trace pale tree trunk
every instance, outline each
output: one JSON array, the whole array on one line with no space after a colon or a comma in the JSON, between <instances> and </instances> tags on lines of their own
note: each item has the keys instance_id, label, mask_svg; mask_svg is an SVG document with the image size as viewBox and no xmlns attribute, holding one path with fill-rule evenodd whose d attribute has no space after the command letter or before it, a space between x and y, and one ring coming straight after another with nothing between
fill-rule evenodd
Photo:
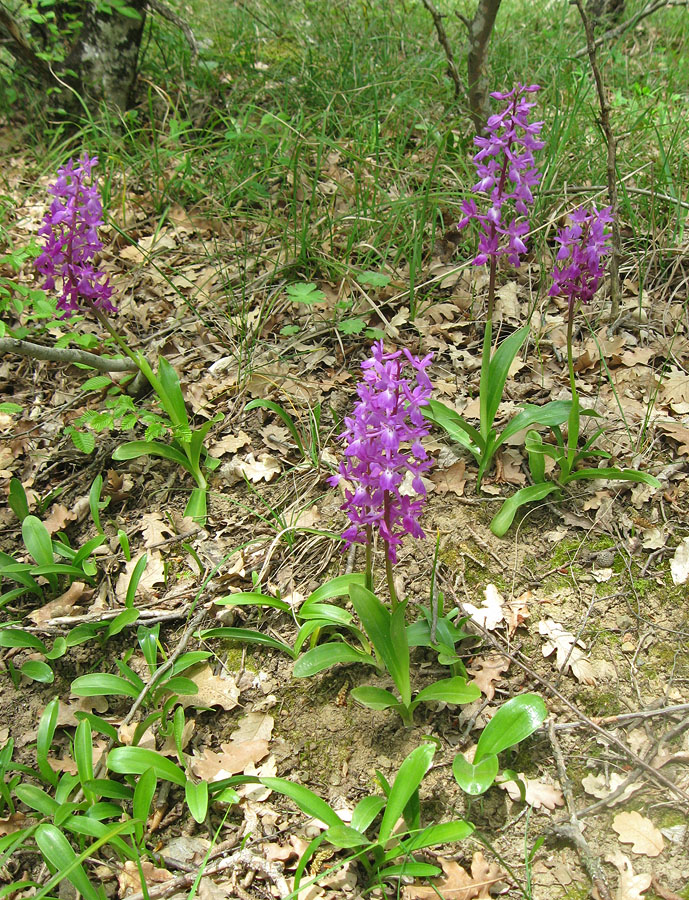
<instances>
[{"instance_id":1,"label":"pale tree trunk","mask_svg":"<svg viewBox=\"0 0 689 900\"><path fill-rule=\"evenodd\" d=\"M88 4L82 29L77 42L65 63L66 68L75 70L78 77L77 90L89 105L103 103L115 111L123 112L129 107L137 72L138 55L145 21L147 0L129 0L128 5L138 12L138 18L121 15L114 11L109 14L98 12L95 2Z\"/></svg>"},{"instance_id":2,"label":"pale tree trunk","mask_svg":"<svg viewBox=\"0 0 689 900\"><path fill-rule=\"evenodd\" d=\"M467 23L468 35L467 76L467 90L471 117L477 132L480 133L485 124L488 93L488 83L485 66L485 59L487 48L501 2L501 0L479 0L475 14L472 20Z\"/></svg>"}]
</instances>

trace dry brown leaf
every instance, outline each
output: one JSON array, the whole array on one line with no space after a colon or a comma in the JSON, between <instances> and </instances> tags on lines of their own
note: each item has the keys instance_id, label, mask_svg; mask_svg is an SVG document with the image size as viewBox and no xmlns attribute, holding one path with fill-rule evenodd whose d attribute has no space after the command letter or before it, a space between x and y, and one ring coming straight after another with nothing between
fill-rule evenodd
<instances>
[{"instance_id":1,"label":"dry brown leaf","mask_svg":"<svg viewBox=\"0 0 689 900\"><path fill-rule=\"evenodd\" d=\"M170 526L169 522L165 521L160 513L155 512L151 513L144 513L137 527L142 531L144 542L144 546L148 549L155 545L158 545L174 535L174 531Z\"/></svg>"},{"instance_id":2,"label":"dry brown leaf","mask_svg":"<svg viewBox=\"0 0 689 900\"><path fill-rule=\"evenodd\" d=\"M210 447L210 452L213 457L219 458L228 453L233 454L244 447L251 444L251 437L240 429L238 435L226 435Z\"/></svg>"},{"instance_id":3,"label":"dry brown leaf","mask_svg":"<svg viewBox=\"0 0 689 900\"><path fill-rule=\"evenodd\" d=\"M503 599L494 584L488 584L485 589L484 594L485 597L484 604L480 607L465 603L464 608L470 615L471 619L482 627L489 631L494 629L504 620Z\"/></svg>"},{"instance_id":4,"label":"dry brown leaf","mask_svg":"<svg viewBox=\"0 0 689 900\"><path fill-rule=\"evenodd\" d=\"M131 723L119 725L118 736L121 743L127 746L131 746L138 723L134 722ZM136 744L138 746L154 750L156 749L156 739L153 730L149 726Z\"/></svg>"},{"instance_id":5,"label":"dry brown leaf","mask_svg":"<svg viewBox=\"0 0 689 900\"><path fill-rule=\"evenodd\" d=\"M250 764L254 764L264 758L268 753L268 740L256 740L225 743L221 744L221 752L217 753L207 748L199 755L195 754L190 764L193 773L198 777L208 781L216 781L244 771Z\"/></svg>"},{"instance_id":6,"label":"dry brown leaf","mask_svg":"<svg viewBox=\"0 0 689 900\"><path fill-rule=\"evenodd\" d=\"M63 530L69 522L73 521L77 518L75 513L67 509L64 505L56 503L51 507L49 515L43 520L43 524L51 536L57 532Z\"/></svg>"},{"instance_id":7,"label":"dry brown leaf","mask_svg":"<svg viewBox=\"0 0 689 900\"><path fill-rule=\"evenodd\" d=\"M591 773L582 779L582 786L587 793L599 799L603 799L608 797L612 793L626 780L624 776L615 772L611 772L607 784L604 774L595 775ZM641 782L633 782L626 787L622 794L611 803L620 803L627 799L642 787Z\"/></svg>"},{"instance_id":8,"label":"dry brown leaf","mask_svg":"<svg viewBox=\"0 0 689 900\"><path fill-rule=\"evenodd\" d=\"M686 583L689 578L689 537L685 537L676 549L670 564L672 581L676 585Z\"/></svg>"},{"instance_id":9,"label":"dry brown leaf","mask_svg":"<svg viewBox=\"0 0 689 900\"><path fill-rule=\"evenodd\" d=\"M27 823L27 818L23 812L15 812L6 818L0 819L0 836L4 836L8 834L14 833L19 830L26 827Z\"/></svg>"},{"instance_id":10,"label":"dry brown leaf","mask_svg":"<svg viewBox=\"0 0 689 900\"><path fill-rule=\"evenodd\" d=\"M618 869L620 876L614 900L643 900L642 895L651 885L652 877L650 873L635 875L629 858L617 850L616 852L605 857L606 861L611 863Z\"/></svg>"},{"instance_id":11,"label":"dry brown leaf","mask_svg":"<svg viewBox=\"0 0 689 900\"><path fill-rule=\"evenodd\" d=\"M181 745L183 749L186 748L195 731L196 723L194 719L188 718L185 722L181 738ZM173 735L168 735L165 740L160 750L161 754L173 758L177 758L177 746Z\"/></svg>"},{"instance_id":12,"label":"dry brown leaf","mask_svg":"<svg viewBox=\"0 0 689 900\"><path fill-rule=\"evenodd\" d=\"M591 685L596 684L592 666L580 648L586 646L580 641L576 642L573 634L565 630L562 625L549 618L538 623L539 633L548 638L542 649L543 656L547 657L556 651L556 665L559 670L570 669L575 677L581 682Z\"/></svg>"},{"instance_id":13,"label":"dry brown leaf","mask_svg":"<svg viewBox=\"0 0 689 900\"><path fill-rule=\"evenodd\" d=\"M125 897L131 893L140 893L142 886L139 870L134 862L128 859L120 870L118 875L119 893L120 897ZM155 867L151 861L141 860L140 865L146 883L149 887L153 884L166 882L174 878L173 874L165 869Z\"/></svg>"},{"instance_id":14,"label":"dry brown leaf","mask_svg":"<svg viewBox=\"0 0 689 900\"><path fill-rule=\"evenodd\" d=\"M490 889L503 879L505 875L497 864L487 862L481 851L473 854L470 874L455 861L442 858L437 859L445 873L434 880L434 886L405 886L403 890L404 900L436 900L439 896L449 900L472 900L490 897Z\"/></svg>"},{"instance_id":15,"label":"dry brown leaf","mask_svg":"<svg viewBox=\"0 0 689 900\"><path fill-rule=\"evenodd\" d=\"M612 829L618 834L620 842L632 844L632 852L651 857L659 856L664 848L663 836L650 819L646 818L636 811L619 813L613 818Z\"/></svg>"},{"instance_id":16,"label":"dry brown leaf","mask_svg":"<svg viewBox=\"0 0 689 900\"><path fill-rule=\"evenodd\" d=\"M151 595L155 584L165 583L165 568L163 558L159 552L148 553L146 568L138 584L137 595ZM125 602L130 579L139 559L143 556L143 552L133 557L130 561L126 563L124 571L118 577L116 584L116 596L121 603Z\"/></svg>"},{"instance_id":17,"label":"dry brown leaf","mask_svg":"<svg viewBox=\"0 0 689 900\"><path fill-rule=\"evenodd\" d=\"M267 453L259 453L257 458L253 453L248 453L244 460L238 461L237 468L240 475L244 476L253 483L257 483L263 481L269 482L281 471L281 467L278 461Z\"/></svg>"},{"instance_id":18,"label":"dry brown leaf","mask_svg":"<svg viewBox=\"0 0 689 900\"><path fill-rule=\"evenodd\" d=\"M529 611L528 604L534 597L533 593L527 590L514 600L507 604L505 619L508 626L508 632L511 637L514 634L517 628L521 626L530 615Z\"/></svg>"},{"instance_id":19,"label":"dry brown leaf","mask_svg":"<svg viewBox=\"0 0 689 900\"><path fill-rule=\"evenodd\" d=\"M682 455L689 456L689 428L675 422L664 422L657 425L664 432L673 440L677 441L679 445L676 451Z\"/></svg>"},{"instance_id":20,"label":"dry brown leaf","mask_svg":"<svg viewBox=\"0 0 689 900\"><path fill-rule=\"evenodd\" d=\"M473 676L472 683L476 684L488 700L492 700L495 694L495 684L500 678L501 674L509 668L509 660L502 656L497 654L492 654L485 658L479 658L475 660L471 667L467 668L467 672Z\"/></svg>"},{"instance_id":21,"label":"dry brown leaf","mask_svg":"<svg viewBox=\"0 0 689 900\"><path fill-rule=\"evenodd\" d=\"M84 583L75 580L70 586L66 592L38 609L28 614L27 618L31 619L37 625L47 622L54 618L73 615L78 615L83 612L83 608L74 606L80 600L88 601L94 592L91 588L87 589Z\"/></svg>"},{"instance_id":22,"label":"dry brown leaf","mask_svg":"<svg viewBox=\"0 0 689 900\"><path fill-rule=\"evenodd\" d=\"M562 792L559 788L536 779L529 779L522 773L517 773L525 788L525 802L536 809L543 808L547 810L552 810L564 804ZM506 790L512 800L516 802L521 800L521 794L518 786L513 780L504 782L497 782L502 789Z\"/></svg>"},{"instance_id":23,"label":"dry brown leaf","mask_svg":"<svg viewBox=\"0 0 689 900\"><path fill-rule=\"evenodd\" d=\"M240 742L258 740L270 741L274 725L274 721L273 717L267 714L255 712L249 712L239 720L239 727L232 732L230 736L233 742Z\"/></svg>"},{"instance_id":24,"label":"dry brown leaf","mask_svg":"<svg viewBox=\"0 0 689 900\"><path fill-rule=\"evenodd\" d=\"M466 482L465 471L465 460L460 460L444 470L438 470L431 476L431 480L435 486L437 492L442 495L451 492L458 496L464 496Z\"/></svg>"},{"instance_id":25,"label":"dry brown leaf","mask_svg":"<svg viewBox=\"0 0 689 900\"><path fill-rule=\"evenodd\" d=\"M186 695L180 698L181 704L186 707L191 706L207 707L220 706L226 710L230 710L238 705L239 691L233 679L214 675L210 666L205 665L186 674L198 685L198 693L193 695Z\"/></svg>"}]
</instances>

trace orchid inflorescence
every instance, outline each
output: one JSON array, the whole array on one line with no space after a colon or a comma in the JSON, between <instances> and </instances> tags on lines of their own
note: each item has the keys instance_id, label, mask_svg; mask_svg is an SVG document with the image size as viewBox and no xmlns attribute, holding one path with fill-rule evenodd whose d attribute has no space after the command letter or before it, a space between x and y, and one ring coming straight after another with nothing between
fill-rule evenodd
<instances>
[{"instance_id":1,"label":"orchid inflorescence","mask_svg":"<svg viewBox=\"0 0 689 900\"><path fill-rule=\"evenodd\" d=\"M612 222L612 209L608 207L600 211L593 205L591 212L580 206L571 215L571 225L563 227L558 233L556 240L560 245L557 255L557 264L552 272L553 284L549 292L550 296L563 296L567 298L571 312L577 302L588 303L594 295L604 274L604 257L610 253L610 232L605 232L605 225Z\"/></svg>"},{"instance_id":2,"label":"orchid inflorescence","mask_svg":"<svg viewBox=\"0 0 689 900\"><path fill-rule=\"evenodd\" d=\"M533 202L532 188L539 183L540 175L535 166L533 152L545 146L537 137L544 122L528 123L528 116L535 104L527 99L528 95L540 90L540 86L517 84L510 92L491 92L492 98L509 102L502 111L489 117L486 125L487 135L474 137L474 144L480 148L473 158L479 179L472 189L474 193L489 194L491 204L486 212L480 212L475 200L465 200L462 204L463 217L457 225L461 230L473 219L480 226L479 253L473 260L473 265L482 265L505 254L513 266L519 267L520 257L527 250L524 238L529 232L529 220L518 220L517 216L508 217L507 204L511 200L515 213L524 217L528 215L528 208Z\"/></svg>"},{"instance_id":3,"label":"orchid inflorescence","mask_svg":"<svg viewBox=\"0 0 689 900\"><path fill-rule=\"evenodd\" d=\"M62 280L61 292L57 300L57 306L67 319L73 313L82 311L84 300L103 312L112 313L117 311L111 300L113 290L106 275L93 266L93 258L103 247L98 235L98 228L103 225L102 206L96 181L91 172L98 162L97 156L91 159L86 151L77 163L72 159L58 170L58 180L48 188L50 193L55 197L38 233L46 238L44 250L35 262L36 269L46 277L42 289L54 291L56 277Z\"/></svg>"},{"instance_id":4,"label":"orchid inflorescence","mask_svg":"<svg viewBox=\"0 0 689 900\"><path fill-rule=\"evenodd\" d=\"M384 353L383 341L373 344L372 357L362 363L363 379L357 387L358 398L352 417L345 417L346 428L340 436L347 443L338 473L328 480L333 487L343 482L345 501L342 507L352 523L342 534L348 548L353 543L371 544L371 530L377 527L386 545L389 562L396 562L396 550L406 533L421 539L424 535L418 521L425 501L426 492L421 475L433 464L420 440L429 433L429 425L420 410L431 396L432 386L425 370L431 362L432 353L420 359L406 350ZM413 499L406 491L407 473L411 474L411 487L417 496ZM408 368L414 371L415 385L403 375Z\"/></svg>"}]
</instances>

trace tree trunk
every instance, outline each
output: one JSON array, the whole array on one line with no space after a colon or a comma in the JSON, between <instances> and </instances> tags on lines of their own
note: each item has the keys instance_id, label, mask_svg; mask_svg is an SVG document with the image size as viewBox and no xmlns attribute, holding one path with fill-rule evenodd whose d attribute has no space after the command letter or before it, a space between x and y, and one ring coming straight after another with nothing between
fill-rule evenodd
<instances>
[{"instance_id":1,"label":"tree trunk","mask_svg":"<svg viewBox=\"0 0 689 900\"><path fill-rule=\"evenodd\" d=\"M137 18L119 14L115 11L109 14L98 12L96 3L88 4L82 28L76 43L65 62L65 67L77 73L76 89L89 106L103 102L115 111L124 112L129 106L136 77L139 50L145 22L147 0L129 0L128 5L139 13Z\"/></svg>"},{"instance_id":2,"label":"tree trunk","mask_svg":"<svg viewBox=\"0 0 689 900\"><path fill-rule=\"evenodd\" d=\"M488 90L485 69L485 58L487 46L490 39L501 0L479 0L475 14L468 27L467 82L467 88L470 111L476 131L480 133L485 124L486 116L485 112L486 108Z\"/></svg>"}]
</instances>

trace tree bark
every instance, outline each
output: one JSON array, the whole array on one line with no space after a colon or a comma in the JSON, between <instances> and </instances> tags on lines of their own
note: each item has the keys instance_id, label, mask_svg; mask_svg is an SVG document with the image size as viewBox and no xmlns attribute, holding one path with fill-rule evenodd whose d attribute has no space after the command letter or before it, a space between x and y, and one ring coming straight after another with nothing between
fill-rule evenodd
<instances>
[{"instance_id":1,"label":"tree bark","mask_svg":"<svg viewBox=\"0 0 689 900\"><path fill-rule=\"evenodd\" d=\"M501 0L479 0L475 14L472 20L468 23L467 90L471 117L477 133L481 132L485 124L488 87L485 71L485 59L487 46L490 39Z\"/></svg>"},{"instance_id":2,"label":"tree bark","mask_svg":"<svg viewBox=\"0 0 689 900\"><path fill-rule=\"evenodd\" d=\"M114 11L109 14L98 12L96 3L88 3L82 29L77 42L65 62L65 67L78 73L77 91L87 101L89 106L103 102L116 111L123 112L129 107L137 72L138 55L145 21L147 2L143 0L129 0L128 5L138 12L138 18L121 15Z\"/></svg>"}]
</instances>

